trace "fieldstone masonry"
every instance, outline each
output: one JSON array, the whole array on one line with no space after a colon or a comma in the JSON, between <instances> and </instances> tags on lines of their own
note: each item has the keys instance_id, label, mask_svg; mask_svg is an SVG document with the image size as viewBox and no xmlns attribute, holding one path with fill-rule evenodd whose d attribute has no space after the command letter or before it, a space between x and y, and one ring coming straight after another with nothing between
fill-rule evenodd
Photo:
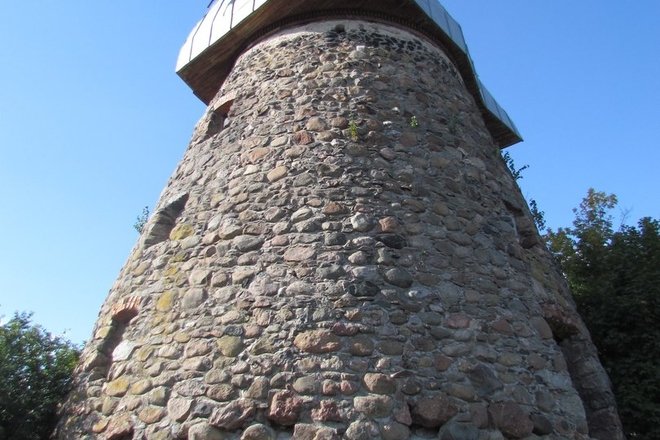
<instances>
[{"instance_id":1,"label":"fieldstone masonry","mask_svg":"<svg viewBox=\"0 0 660 440\"><path fill-rule=\"evenodd\" d=\"M530 439L623 439L608 381L560 273L539 238L526 205L456 68L441 47L410 31L382 23L344 20L320 22L291 28L260 41L242 55L195 130L190 146L164 191L156 211L109 294L76 373L75 389L63 408L57 439L321 440L408 439L473 440Z\"/></svg>"}]
</instances>

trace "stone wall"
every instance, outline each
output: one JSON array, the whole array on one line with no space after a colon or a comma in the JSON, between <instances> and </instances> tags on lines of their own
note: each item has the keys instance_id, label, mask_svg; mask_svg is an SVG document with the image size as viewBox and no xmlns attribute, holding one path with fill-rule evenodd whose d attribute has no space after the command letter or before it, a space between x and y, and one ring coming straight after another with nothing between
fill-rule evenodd
<instances>
[{"instance_id":1,"label":"stone wall","mask_svg":"<svg viewBox=\"0 0 660 440\"><path fill-rule=\"evenodd\" d=\"M541 243L526 206L455 67L440 48L417 35L383 24L346 21L306 25L268 37L243 54L195 130L190 146L163 193L157 209L108 296L77 372L76 388L63 409L58 438L151 439L424 439L461 440L534 439L588 439L590 434L602 439L622 439L609 384L564 282Z\"/></svg>"}]
</instances>

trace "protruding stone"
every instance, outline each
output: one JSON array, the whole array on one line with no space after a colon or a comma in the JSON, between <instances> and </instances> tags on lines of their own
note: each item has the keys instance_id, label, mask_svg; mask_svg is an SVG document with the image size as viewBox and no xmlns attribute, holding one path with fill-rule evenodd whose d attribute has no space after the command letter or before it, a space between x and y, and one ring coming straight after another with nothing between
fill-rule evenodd
<instances>
[{"instance_id":1,"label":"protruding stone","mask_svg":"<svg viewBox=\"0 0 660 440\"><path fill-rule=\"evenodd\" d=\"M171 230L169 238L172 240L182 240L190 236L194 233L194 229L191 225L184 223L180 223Z\"/></svg>"},{"instance_id":2,"label":"protruding stone","mask_svg":"<svg viewBox=\"0 0 660 440\"><path fill-rule=\"evenodd\" d=\"M490 404L488 410L489 414L495 426L507 436L513 438L524 438L530 435L534 429L534 425L528 414L517 404L513 402L499 402Z\"/></svg>"},{"instance_id":3,"label":"protruding stone","mask_svg":"<svg viewBox=\"0 0 660 440\"><path fill-rule=\"evenodd\" d=\"M223 402L231 400L236 397L236 391L232 385L228 384L217 384L209 387L206 392L206 395L210 398L216 401Z\"/></svg>"},{"instance_id":4,"label":"protruding stone","mask_svg":"<svg viewBox=\"0 0 660 440\"><path fill-rule=\"evenodd\" d=\"M384 244L388 247L394 249L403 249L407 244L406 239L402 236L398 234L380 234L375 238Z\"/></svg>"},{"instance_id":5,"label":"protruding stone","mask_svg":"<svg viewBox=\"0 0 660 440\"><path fill-rule=\"evenodd\" d=\"M398 423L394 422L390 422L385 424L381 427L381 433L383 440L407 440L410 436L410 429L405 425Z\"/></svg>"},{"instance_id":6,"label":"protruding stone","mask_svg":"<svg viewBox=\"0 0 660 440\"><path fill-rule=\"evenodd\" d=\"M250 151L246 154L247 159L252 163L255 163L269 154L270 150L269 148L265 148L259 147L261 148L256 148Z\"/></svg>"},{"instance_id":7,"label":"protruding stone","mask_svg":"<svg viewBox=\"0 0 660 440\"><path fill-rule=\"evenodd\" d=\"M296 423L303 405L303 400L292 392L287 390L275 393L271 400L268 413L268 418L273 422L285 426L290 426Z\"/></svg>"},{"instance_id":8,"label":"protruding stone","mask_svg":"<svg viewBox=\"0 0 660 440\"><path fill-rule=\"evenodd\" d=\"M349 351L352 355L357 356L369 356L373 353L374 349L374 343L370 336L364 335L359 335L350 339L349 344ZM333 327L333 331L338 334L337 329Z\"/></svg>"},{"instance_id":9,"label":"protruding stone","mask_svg":"<svg viewBox=\"0 0 660 440\"><path fill-rule=\"evenodd\" d=\"M196 397L205 394L207 387L200 379L190 379L188 380L182 380L177 382L174 386L174 391L182 396L189 397Z\"/></svg>"},{"instance_id":10,"label":"protruding stone","mask_svg":"<svg viewBox=\"0 0 660 440\"><path fill-rule=\"evenodd\" d=\"M120 397L124 395L128 390L130 383L128 378L124 376L112 381L107 384L105 391L107 395L111 396Z\"/></svg>"},{"instance_id":11,"label":"protruding stone","mask_svg":"<svg viewBox=\"0 0 660 440\"><path fill-rule=\"evenodd\" d=\"M243 433L240 440L275 440L276 436L273 430L269 427L265 425L261 424L256 424L248 427Z\"/></svg>"},{"instance_id":12,"label":"protruding stone","mask_svg":"<svg viewBox=\"0 0 660 440\"><path fill-rule=\"evenodd\" d=\"M243 427L253 419L256 413L256 410L252 402L245 399L239 399L221 407L215 409L209 419L209 423L213 426L223 429L230 430L234 430Z\"/></svg>"},{"instance_id":13,"label":"protruding stone","mask_svg":"<svg viewBox=\"0 0 660 440\"><path fill-rule=\"evenodd\" d=\"M294 262L301 262L310 260L314 258L316 252L313 248L309 247L292 247L287 250L284 254L285 261Z\"/></svg>"},{"instance_id":14,"label":"protruding stone","mask_svg":"<svg viewBox=\"0 0 660 440\"><path fill-rule=\"evenodd\" d=\"M551 422L544 416L539 414L535 414L530 417L532 421L533 425L533 433L537 435L550 435L553 431L553 427Z\"/></svg>"},{"instance_id":15,"label":"protruding stone","mask_svg":"<svg viewBox=\"0 0 660 440\"><path fill-rule=\"evenodd\" d=\"M503 384L497 377L494 371L489 367L483 364L479 364L468 371L468 377L479 395L484 396L492 395L493 392L502 388Z\"/></svg>"},{"instance_id":16,"label":"protruding stone","mask_svg":"<svg viewBox=\"0 0 660 440\"><path fill-rule=\"evenodd\" d=\"M403 383L401 387L401 391L405 394L410 395L416 395L420 393L422 389L422 387L419 381L413 378L407 378Z\"/></svg>"},{"instance_id":17,"label":"protruding stone","mask_svg":"<svg viewBox=\"0 0 660 440\"><path fill-rule=\"evenodd\" d=\"M471 320L467 315L458 313L459 314L450 314L445 323L448 327L456 329L460 329L469 327Z\"/></svg>"},{"instance_id":18,"label":"protruding stone","mask_svg":"<svg viewBox=\"0 0 660 440\"><path fill-rule=\"evenodd\" d=\"M188 429L188 440L224 440L228 437L221 431L205 422L203 422L194 425Z\"/></svg>"},{"instance_id":19,"label":"protruding stone","mask_svg":"<svg viewBox=\"0 0 660 440\"><path fill-rule=\"evenodd\" d=\"M368 396L358 396L354 398L354 405L355 409L369 417L379 418L386 417L391 413L393 406L393 401L391 397L383 395L370 395Z\"/></svg>"},{"instance_id":20,"label":"protruding stone","mask_svg":"<svg viewBox=\"0 0 660 440\"><path fill-rule=\"evenodd\" d=\"M331 332L327 330L313 330L300 333L294 338L294 345L304 352L313 353L326 353L339 350L341 344L339 338Z\"/></svg>"},{"instance_id":21,"label":"protruding stone","mask_svg":"<svg viewBox=\"0 0 660 440\"><path fill-rule=\"evenodd\" d=\"M148 393L147 398L149 403L153 405L160 406L165 406L169 395L169 391L165 386L160 386L160 387L153 389Z\"/></svg>"},{"instance_id":22,"label":"protruding stone","mask_svg":"<svg viewBox=\"0 0 660 440\"><path fill-rule=\"evenodd\" d=\"M295 380L293 384L293 389L298 393L304 395L312 395L317 393L317 389L319 384L317 378L313 376L304 376Z\"/></svg>"},{"instance_id":23,"label":"protruding stone","mask_svg":"<svg viewBox=\"0 0 660 440\"><path fill-rule=\"evenodd\" d=\"M232 274L232 284L242 284L245 282L249 282L250 279L257 273L257 269L252 267L237 267Z\"/></svg>"},{"instance_id":24,"label":"protruding stone","mask_svg":"<svg viewBox=\"0 0 660 440\"><path fill-rule=\"evenodd\" d=\"M382 232L388 233L391 232L396 232L399 227L398 220L394 217L386 217L379 220L379 224Z\"/></svg>"},{"instance_id":25,"label":"protruding stone","mask_svg":"<svg viewBox=\"0 0 660 440\"><path fill-rule=\"evenodd\" d=\"M195 308L199 306L206 300L207 296L206 290L201 288L192 288L185 292L182 301L182 306L186 309L191 309Z\"/></svg>"},{"instance_id":26,"label":"protruding stone","mask_svg":"<svg viewBox=\"0 0 660 440\"><path fill-rule=\"evenodd\" d=\"M234 238L233 240L233 244L239 251L243 252L247 252L258 249L262 246L263 242L263 238L247 235L242 235Z\"/></svg>"},{"instance_id":27,"label":"protruding stone","mask_svg":"<svg viewBox=\"0 0 660 440\"><path fill-rule=\"evenodd\" d=\"M343 419L341 412L336 402L332 400L322 400L319 407L312 410L312 419L319 422L341 422Z\"/></svg>"},{"instance_id":28,"label":"protruding stone","mask_svg":"<svg viewBox=\"0 0 660 440\"><path fill-rule=\"evenodd\" d=\"M378 350L382 353L386 355L390 355L395 356L403 354L403 345L401 342L388 340L382 340L378 345Z\"/></svg>"},{"instance_id":29,"label":"protruding stone","mask_svg":"<svg viewBox=\"0 0 660 440\"><path fill-rule=\"evenodd\" d=\"M293 435L293 439L300 440L340 440L340 437L335 429L326 426L304 423L297 423L294 428Z\"/></svg>"},{"instance_id":30,"label":"protruding stone","mask_svg":"<svg viewBox=\"0 0 660 440\"><path fill-rule=\"evenodd\" d=\"M269 382L268 378L264 377L257 377L253 379L252 383L249 388L245 392L244 397L257 400L262 399L266 399L268 394L269 386Z\"/></svg>"},{"instance_id":31,"label":"protruding stone","mask_svg":"<svg viewBox=\"0 0 660 440\"><path fill-rule=\"evenodd\" d=\"M107 440L119 440L132 437L134 428L132 419L130 414L125 413L123 414L117 415L111 418L105 430L105 434L104 438Z\"/></svg>"},{"instance_id":32,"label":"protruding stone","mask_svg":"<svg viewBox=\"0 0 660 440\"><path fill-rule=\"evenodd\" d=\"M348 119L344 117L335 117L330 120L330 125L334 128L344 129L348 127L349 123Z\"/></svg>"},{"instance_id":33,"label":"protruding stone","mask_svg":"<svg viewBox=\"0 0 660 440\"><path fill-rule=\"evenodd\" d=\"M251 350L252 354L257 355L268 353L274 353L277 349L277 344L276 340L272 337L265 336L259 339L252 345Z\"/></svg>"},{"instance_id":34,"label":"protruding stone","mask_svg":"<svg viewBox=\"0 0 660 440\"><path fill-rule=\"evenodd\" d=\"M301 145L306 145L312 143L314 140L313 136L308 132L303 130L304 131L299 131L294 134L293 139L294 143Z\"/></svg>"},{"instance_id":35,"label":"protruding stone","mask_svg":"<svg viewBox=\"0 0 660 440\"><path fill-rule=\"evenodd\" d=\"M107 427L109 423L109 419L101 419L93 425L92 426L92 432L96 434L102 433Z\"/></svg>"},{"instance_id":36,"label":"protruding stone","mask_svg":"<svg viewBox=\"0 0 660 440\"><path fill-rule=\"evenodd\" d=\"M161 407L153 406L149 406L142 409L138 414L139 419L146 424L152 424L157 422L162 419L165 415L165 409Z\"/></svg>"},{"instance_id":37,"label":"protruding stone","mask_svg":"<svg viewBox=\"0 0 660 440\"><path fill-rule=\"evenodd\" d=\"M348 428L345 434L345 438L348 440L370 440L378 437L379 432L378 428L373 422L367 421L363 421L359 420L353 422Z\"/></svg>"},{"instance_id":38,"label":"protruding stone","mask_svg":"<svg viewBox=\"0 0 660 440\"><path fill-rule=\"evenodd\" d=\"M136 347L135 343L125 340L121 342L117 346L112 353L112 357L113 361L120 361L127 360L132 354Z\"/></svg>"},{"instance_id":39,"label":"protruding stone","mask_svg":"<svg viewBox=\"0 0 660 440\"><path fill-rule=\"evenodd\" d=\"M390 148L384 147L386 148L381 148L379 151L380 155L385 159L391 161L395 159L396 159L397 155L396 151Z\"/></svg>"},{"instance_id":40,"label":"protruding stone","mask_svg":"<svg viewBox=\"0 0 660 440\"><path fill-rule=\"evenodd\" d=\"M385 272L385 278L387 282L396 286L404 288L410 287L413 283L413 279L409 272L401 268L392 268Z\"/></svg>"},{"instance_id":41,"label":"protruding stone","mask_svg":"<svg viewBox=\"0 0 660 440\"><path fill-rule=\"evenodd\" d=\"M176 293L172 291L166 291L160 295L156 303L156 310L160 312L166 312L172 309L174 302L176 298Z\"/></svg>"},{"instance_id":42,"label":"protruding stone","mask_svg":"<svg viewBox=\"0 0 660 440\"><path fill-rule=\"evenodd\" d=\"M303 207L295 211L291 216L291 222L295 223L308 219L314 215L314 214L313 210L307 207Z\"/></svg>"},{"instance_id":43,"label":"protruding stone","mask_svg":"<svg viewBox=\"0 0 660 440\"><path fill-rule=\"evenodd\" d=\"M361 232L365 232L369 230L373 227L373 219L366 215L361 213L357 213L359 214L354 215L350 220L354 230Z\"/></svg>"},{"instance_id":44,"label":"protruding stone","mask_svg":"<svg viewBox=\"0 0 660 440\"><path fill-rule=\"evenodd\" d=\"M339 203L335 202L328 202L322 209L323 214L330 216L335 216L344 214L348 213L348 209L343 205Z\"/></svg>"},{"instance_id":45,"label":"protruding stone","mask_svg":"<svg viewBox=\"0 0 660 440\"><path fill-rule=\"evenodd\" d=\"M212 342L209 340L193 340L186 345L185 352L186 357L202 356L211 352L213 348Z\"/></svg>"},{"instance_id":46,"label":"protruding stone","mask_svg":"<svg viewBox=\"0 0 660 440\"><path fill-rule=\"evenodd\" d=\"M177 421L182 421L186 419L189 413L192 406L193 401L189 399L174 398L169 400L167 407L168 414L171 419Z\"/></svg>"},{"instance_id":47,"label":"protruding stone","mask_svg":"<svg viewBox=\"0 0 660 440\"><path fill-rule=\"evenodd\" d=\"M358 385L356 383L349 381L343 380L340 384L340 389L343 395L352 395L356 393L359 389Z\"/></svg>"},{"instance_id":48,"label":"protruding stone","mask_svg":"<svg viewBox=\"0 0 660 440\"><path fill-rule=\"evenodd\" d=\"M540 317L534 317L529 320L532 325L543 339L552 339L553 335L552 331L546 320Z\"/></svg>"},{"instance_id":49,"label":"protruding stone","mask_svg":"<svg viewBox=\"0 0 660 440\"><path fill-rule=\"evenodd\" d=\"M396 382L388 376L383 374L377 373L366 373L363 380L368 391L372 393L389 395L393 394L396 390Z\"/></svg>"},{"instance_id":50,"label":"protruding stone","mask_svg":"<svg viewBox=\"0 0 660 440\"><path fill-rule=\"evenodd\" d=\"M327 129L327 123L321 118L317 117L314 117L310 118L306 125L306 129L312 131L322 131Z\"/></svg>"},{"instance_id":51,"label":"protruding stone","mask_svg":"<svg viewBox=\"0 0 660 440\"><path fill-rule=\"evenodd\" d=\"M147 392L153 388L153 384L151 379L144 379L136 382L131 385L128 390L129 394L134 395L141 395Z\"/></svg>"},{"instance_id":52,"label":"protruding stone","mask_svg":"<svg viewBox=\"0 0 660 440\"><path fill-rule=\"evenodd\" d=\"M287 176L288 171L286 167L287 166L279 166L269 171L266 176L269 182L273 183Z\"/></svg>"},{"instance_id":53,"label":"protruding stone","mask_svg":"<svg viewBox=\"0 0 660 440\"><path fill-rule=\"evenodd\" d=\"M408 426L412 425L412 418L408 404L404 404L400 407L395 409L393 415L394 420L404 425Z\"/></svg>"},{"instance_id":54,"label":"protruding stone","mask_svg":"<svg viewBox=\"0 0 660 440\"><path fill-rule=\"evenodd\" d=\"M226 219L221 223L218 235L219 233L220 238L227 240L231 239L241 234L243 230L243 226L238 223L236 219Z\"/></svg>"},{"instance_id":55,"label":"protruding stone","mask_svg":"<svg viewBox=\"0 0 660 440\"><path fill-rule=\"evenodd\" d=\"M233 357L237 356L243 349L245 347L241 338L236 336L224 336L218 339L217 344L220 351L224 356Z\"/></svg>"},{"instance_id":56,"label":"protruding stone","mask_svg":"<svg viewBox=\"0 0 660 440\"><path fill-rule=\"evenodd\" d=\"M457 414L458 409L447 396L440 394L433 397L423 398L417 400L414 405L411 412L413 422L418 424L426 428L437 428L441 426Z\"/></svg>"},{"instance_id":57,"label":"protruding stone","mask_svg":"<svg viewBox=\"0 0 660 440\"><path fill-rule=\"evenodd\" d=\"M438 436L439 440L479 440L479 429L469 422L461 422L454 420L452 420L441 428Z\"/></svg>"}]
</instances>

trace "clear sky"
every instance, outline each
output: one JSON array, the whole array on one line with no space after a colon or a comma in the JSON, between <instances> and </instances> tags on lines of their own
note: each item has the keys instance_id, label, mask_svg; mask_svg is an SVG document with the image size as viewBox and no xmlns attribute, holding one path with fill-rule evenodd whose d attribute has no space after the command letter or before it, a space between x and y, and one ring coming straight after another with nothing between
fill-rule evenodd
<instances>
[{"instance_id":1,"label":"clear sky","mask_svg":"<svg viewBox=\"0 0 660 440\"><path fill-rule=\"evenodd\" d=\"M206 9L208 1L154 0L117 0L109 2L81 0L0 1L0 269L0 315L10 316L14 311L34 311L34 320L58 335L64 332L76 343L88 339L101 304L138 237L132 226L145 204L153 207L169 176L184 153L192 128L205 109L173 71L177 53L187 34ZM659 148L660 130L660 3L656 0L617 1L609 0L446 0L442 2L461 24L480 77L516 123L526 142L509 149L519 166L530 164L521 183L525 196L536 199L551 228L571 224L572 211L590 187L617 194L631 224L644 215L660 218Z\"/></svg>"}]
</instances>

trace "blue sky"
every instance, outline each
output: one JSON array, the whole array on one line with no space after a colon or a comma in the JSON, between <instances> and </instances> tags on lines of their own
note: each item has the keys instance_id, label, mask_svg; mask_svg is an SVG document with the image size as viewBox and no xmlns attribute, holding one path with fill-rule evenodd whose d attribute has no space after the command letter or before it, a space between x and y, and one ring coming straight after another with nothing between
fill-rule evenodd
<instances>
[{"instance_id":1,"label":"blue sky","mask_svg":"<svg viewBox=\"0 0 660 440\"><path fill-rule=\"evenodd\" d=\"M191 28L204 12L208 1L155 0L96 2L78 0L33 2L0 0L0 201L0 315L10 316L15 310L34 311L34 320L53 332L64 333L76 342L88 339L101 304L138 237L132 225L145 204L153 207L169 176L183 154L195 123L205 109L173 71L178 50ZM590 187L617 194L631 224L644 215L660 218L659 176L660 100L660 3L656 0L617 1L443 0L443 4L461 24L480 77L517 124L526 141L509 149L519 166L530 164L521 183L525 195L537 200L551 228L571 224L572 211Z\"/></svg>"}]
</instances>

